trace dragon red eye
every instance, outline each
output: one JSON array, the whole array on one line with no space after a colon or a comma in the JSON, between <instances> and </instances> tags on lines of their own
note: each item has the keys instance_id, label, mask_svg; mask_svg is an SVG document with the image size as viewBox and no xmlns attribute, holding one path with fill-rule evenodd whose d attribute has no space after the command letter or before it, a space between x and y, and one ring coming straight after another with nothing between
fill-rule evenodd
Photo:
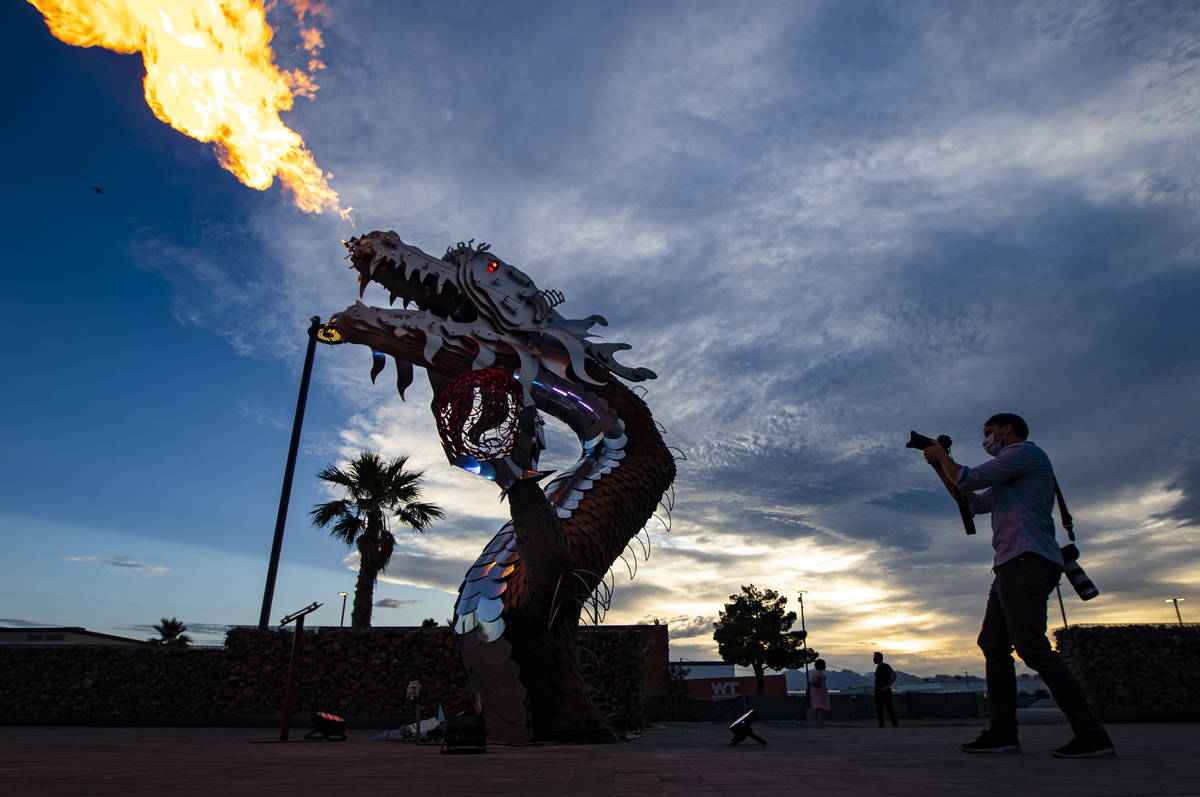
<instances>
[{"instance_id":1,"label":"dragon red eye","mask_svg":"<svg viewBox=\"0 0 1200 797\"><path fill-rule=\"evenodd\" d=\"M494 259L490 260L487 267L489 272L493 273L497 271L499 267L499 262Z\"/></svg>"}]
</instances>

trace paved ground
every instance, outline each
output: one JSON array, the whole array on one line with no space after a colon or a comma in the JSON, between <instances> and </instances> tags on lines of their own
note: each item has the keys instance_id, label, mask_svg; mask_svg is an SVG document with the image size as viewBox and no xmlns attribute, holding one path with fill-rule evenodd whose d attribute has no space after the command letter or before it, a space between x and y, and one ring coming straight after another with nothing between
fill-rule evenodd
<instances>
[{"instance_id":1,"label":"paved ground","mask_svg":"<svg viewBox=\"0 0 1200 797\"><path fill-rule=\"evenodd\" d=\"M1116 759L1057 760L1048 753L1067 739L1068 729L1060 724L1024 725L1022 755L966 755L956 747L974 737L980 725L907 725L896 729L838 723L821 729L801 724L759 722L754 728L769 744L728 745L729 731L719 725L681 723L655 727L631 742L600 746L493 746L483 755L440 755L438 747L368 740L375 732L350 729L348 742L249 743L278 737L277 730L246 728L114 728L0 727L0 790L7 795L105 795L378 794L486 795L491 794L831 794L880 795L949 794L1033 797L1040 795L1200 795L1200 723L1110 725L1119 755Z\"/></svg>"}]
</instances>

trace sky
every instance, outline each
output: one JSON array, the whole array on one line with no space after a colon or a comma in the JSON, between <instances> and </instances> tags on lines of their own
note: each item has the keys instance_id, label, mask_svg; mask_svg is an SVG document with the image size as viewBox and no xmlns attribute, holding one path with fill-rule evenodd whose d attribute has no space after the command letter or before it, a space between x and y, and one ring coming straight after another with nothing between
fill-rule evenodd
<instances>
[{"instance_id":1,"label":"sky","mask_svg":"<svg viewBox=\"0 0 1200 797\"><path fill-rule=\"evenodd\" d=\"M65 625L142 638L162 616L183 619L196 642L219 645L226 626L257 624L310 317L327 318L358 298L341 239L382 229L432 253L472 237L565 298L565 317L606 316L608 339L633 345L621 361L657 371L645 398L681 459L669 532L655 524L634 578L619 560L608 624L667 621L673 658L716 660L711 624L744 583L803 597L809 641L835 669L869 670L874 649L900 670L925 675L983 670L975 640L990 580L989 533L965 536L954 506L920 453L903 447L911 430L952 436L956 460L979 464L982 421L995 412L1019 412L1054 463L1098 598L1085 604L1063 587L1070 623L1175 622L1174 595L1186 622L1200 610L1200 439L1197 300L1200 296L1200 4L1172 2L758 2L403 3L339 0L319 21L324 43L316 93L284 113L354 218L301 212L279 186L253 191L222 169L212 149L158 122L142 98L142 57L59 42L31 4L0 4L4 71L3 310L15 324L3 353L0 626ZM372 385L366 348L317 348L271 619L320 601L310 625L337 625L357 567L347 548L308 522L312 505L333 498L314 474L367 448L407 457L447 516L421 536L405 531L376 593L375 626L448 619L464 572L507 516L495 485L446 464L420 377L402 403L387 377ZM268 12L280 67L304 64L294 17L281 5ZM563 468L579 453L565 430L555 430L542 467ZM383 307L388 299L373 285L364 300Z\"/></svg>"}]
</instances>

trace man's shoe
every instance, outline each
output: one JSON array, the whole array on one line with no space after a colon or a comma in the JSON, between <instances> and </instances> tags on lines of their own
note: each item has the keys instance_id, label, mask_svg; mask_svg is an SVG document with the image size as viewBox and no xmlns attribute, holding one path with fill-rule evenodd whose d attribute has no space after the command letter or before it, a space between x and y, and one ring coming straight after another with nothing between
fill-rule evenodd
<instances>
[{"instance_id":1,"label":"man's shoe","mask_svg":"<svg viewBox=\"0 0 1200 797\"><path fill-rule=\"evenodd\" d=\"M1009 754L1022 752L1017 737L995 732L990 729L985 729L975 741L961 745L960 749L964 752L971 753L1005 753Z\"/></svg>"},{"instance_id":2,"label":"man's shoe","mask_svg":"<svg viewBox=\"0 0 1200 797\"><path fill-rule=\"evenodd\" d=\"M1112 757L1116 755L1115 749L1107 733L1102 731L1094 734L1077 735L1067 744L1053 751L1052 755L1057 758L1075 759L1084 758Z\"/></svg>"}]
</instances>

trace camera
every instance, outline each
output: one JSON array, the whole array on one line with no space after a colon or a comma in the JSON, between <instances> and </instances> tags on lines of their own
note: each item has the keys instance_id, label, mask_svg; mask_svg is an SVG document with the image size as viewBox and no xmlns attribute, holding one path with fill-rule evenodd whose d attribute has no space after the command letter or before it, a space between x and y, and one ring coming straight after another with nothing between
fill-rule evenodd
<instances>
[{"instance_id":1,"label":"camera","mask_svg":"<svg viewBox=\"0 0 1200 797\"><path fill-rule=\"evenodd\" d=\"M941 444L947 452L951 449L952 441L948 435L941 435L935 440L921 434L915 431L910 431L910 440L905 445L906 448L912 448L922 450L937 443Z\"/></svg>"},{"instance_id":2,"label":"camera","mask_svg":"<svg viewBox=\"0 0 1200 797\"><path fill-rule=\"evenodd\" d=\"M966 535L972 535L976 533L970 505L963 493L947 478L941 465L936 463L931 463L933 467L956 502ZM942 434L935 440L914 431L910 431L910 439L904 447L923 450L935 444L940 444L948 453L952 444L951 437Z\"/></svg>"},{"instance_id":3,"label":"camera","mask_svg":"<svg viewBox=\"0 0 1200 797\"><path fill-rule=\"evenodd\" d=\"M1064 574L1082 601L1092 600L1100 594L1098 589L1078 563L1079 551L1076 544L1072 543L1062 547L1061 552L1064 562Z\"/></svg>"}]
</instances>

